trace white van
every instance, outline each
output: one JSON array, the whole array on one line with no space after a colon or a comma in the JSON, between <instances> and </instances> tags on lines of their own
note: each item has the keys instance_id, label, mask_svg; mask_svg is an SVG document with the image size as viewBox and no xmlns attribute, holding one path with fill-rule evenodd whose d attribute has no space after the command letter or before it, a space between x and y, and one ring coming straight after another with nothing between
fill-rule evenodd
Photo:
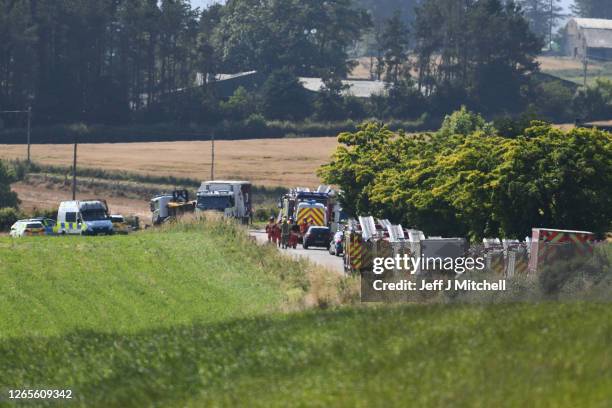
<instances>
[{"instance_id":1,"label":"white van","mask_svg":"<svg viewBox=\"0 0 612 408\"><path fill-rule=\"evenodd\" d=\"M85 201L67 201L60 203L57 216L56 233L60 234L81 235L99 235L101 234L110 235L114 233L112 222L108 212L108 208L105 201L98 200L89 200Z\"/></svg>"}]
</instances>

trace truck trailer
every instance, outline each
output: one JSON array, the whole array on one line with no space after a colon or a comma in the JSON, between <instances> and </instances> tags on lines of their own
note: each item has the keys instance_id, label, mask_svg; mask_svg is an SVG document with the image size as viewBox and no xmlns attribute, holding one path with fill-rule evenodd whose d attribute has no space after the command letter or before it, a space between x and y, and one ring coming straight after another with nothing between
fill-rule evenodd
<instances>
[{"instance_id":1,"label":"truck trailer","mask_svg":"<svg viewBox=\"0 0 612 408\"><path fill-rule=\"evenodd\" d=\"M203 181L197 193L196 213L211 211L221 212L224 217L238 220L244 224L250 224L252 215L252 187L250 182L246 181L241 181L228 180L224 181Z\"/></svg>"}]
</instances>

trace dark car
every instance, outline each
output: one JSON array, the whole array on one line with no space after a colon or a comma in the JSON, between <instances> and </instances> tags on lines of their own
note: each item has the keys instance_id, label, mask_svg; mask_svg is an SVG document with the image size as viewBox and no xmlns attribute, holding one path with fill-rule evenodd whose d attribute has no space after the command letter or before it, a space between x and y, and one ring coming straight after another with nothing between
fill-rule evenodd
<instances>
[{"instance_id":1,"label":"dark car","mask_svg":"<svg viewBox=\"0 0 612 408\"><path fill-rule=\"evenodd\" d=\"M328 227L310 226L308 230L303 239L303 248L307 249L312 246L313 247L320 247L329 248L331 237L331 232Z\"/></svg>"}]
</instances>

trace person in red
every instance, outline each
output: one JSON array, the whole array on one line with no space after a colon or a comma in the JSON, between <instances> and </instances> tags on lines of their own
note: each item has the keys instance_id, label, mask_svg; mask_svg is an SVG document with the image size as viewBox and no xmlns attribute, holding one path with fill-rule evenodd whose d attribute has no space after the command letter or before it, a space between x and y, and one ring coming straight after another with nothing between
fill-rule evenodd
<instances>
[{"instance_id":1,"label":"person in red","mask_svg":"<svg viewBox=\"0 0 612 408\"><path fill-rule=\"evenodd\" d=\"M274 230L273 232L274 221L274 217L270 217L269 220L268 224L266 225L265 230L267 234L268 239L268 243L274 242L273 241L273 236Z\"/></svg>"},{"instance_id":2,"label":"person in red","mask_svg":"<svg viewBox=\"0 0 612 408\"><path fill-rule=\"evenodd\" d=\"M297 248L297 246L299 238L300 228L298 224L294 222L292 218L290 218L290 223L291 225L290 230L289 247L295 249Z\"/></svg>"},{"instance_id":3,"label":"person in red","mask_svg":"<svg viewBox=\"0 0 612 408\"><path fill-rule=\"evenodd\" d=\"M281 245L281 229L278 223L276 222L275 222L272 227L272 239L275 245L276 244L279 248Z\"/></svg>"},{"instance_id":4,"label":"person in red","mask_svg":"<svg viewBox=\"0 0 612 408\"><path fill-rule=\"evenodd\" d=\"M309 224L306 218L304 218L302 223L300 226L300 232L302 236L304 236L308 230L309 226Z\"/></svg>"}]
</instances>

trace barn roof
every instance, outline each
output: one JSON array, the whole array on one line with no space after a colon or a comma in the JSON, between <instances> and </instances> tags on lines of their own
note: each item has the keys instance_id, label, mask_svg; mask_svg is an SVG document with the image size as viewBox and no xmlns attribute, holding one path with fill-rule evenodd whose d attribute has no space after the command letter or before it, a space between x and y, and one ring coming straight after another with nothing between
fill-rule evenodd
<instances>
[{"instance_id":1,"label":"barn roof","mask_svg":"<svg viewBox=\"0 0 612 408\"><path fill-rule=\"evenodd\" d=\"M584 32L584 36L586 41L587 47L592 48L612 48L612 29L608 30L600 29L585 29Z\"/></svg>"},{"instance_id":2,"label":"barn roof","mask_svg":"<svg viewBox=\"0 0 612 408\"><path fill-rule=\"evenodd\" d=\"M342 80L343 85L347 86L347 89L342 93L346 95L350 95L361 98L369 98L377 94L381 94L385 92L385 83L382 81L360 80ZM324 86L324 81L320 78L299 77L299 80L305 88L313 92L319 92Z\"/></svg>"},{"instance_id":3,"label":"barn roof","mask_svg":"<svg viewBox=\"0 0 612 408\"><path fill-rule=\"evenodd\" d=\"M604 19L572 18L569 22L573 21L583 34L587 47L592 48L607 48L612 49L612 20Z\"/></svg>"},{"instance_id":4,"label":"barn roof","mask_svg":"<svg viewBox=\"0 0 612 408\"><path fill-rule=\"evenodd\" d=\"M606 19L602 19L580 18L575 18L573 19L580 28L587 29L608 30L612 30L612 20Z\"/></svg>"}]
</instances>

